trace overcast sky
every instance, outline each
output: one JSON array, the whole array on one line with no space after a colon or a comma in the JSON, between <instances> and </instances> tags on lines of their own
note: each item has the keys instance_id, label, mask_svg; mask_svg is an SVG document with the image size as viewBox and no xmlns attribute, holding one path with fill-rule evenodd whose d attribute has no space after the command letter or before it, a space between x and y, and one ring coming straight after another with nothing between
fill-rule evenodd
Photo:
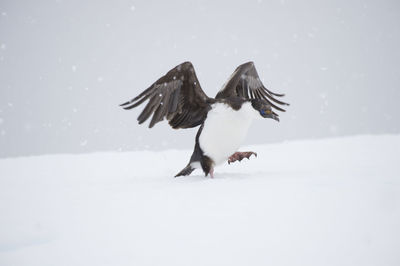
<instances>
[{"instance_id":1,"label":"overcast sky","mask_svg":"<svg viewBox=\"0 0 400 266\"><path fill-rule=\"evenodd\" d=\"M246 139L247 144L272 142L296 139L332 137L359 134L391 134L400 132L399 114L400 84L400 5L398 1L269 1L265 0L243 1L45 1L1 0L0 8L0 157L32 155L36 154L126 150L181 148L192 149L196 129L172 130L165 121L148 130L147 125L138 126L136 119L142 107L131 111L119 109L119 104L134 97L173 67L186 60L193 63L202 87L207 94L213 97L238 65L253 60L265 85L273 91L286 93L286 99L291 105L278 123L272 120L256 121Z\"/></svg>"}]
</instances>

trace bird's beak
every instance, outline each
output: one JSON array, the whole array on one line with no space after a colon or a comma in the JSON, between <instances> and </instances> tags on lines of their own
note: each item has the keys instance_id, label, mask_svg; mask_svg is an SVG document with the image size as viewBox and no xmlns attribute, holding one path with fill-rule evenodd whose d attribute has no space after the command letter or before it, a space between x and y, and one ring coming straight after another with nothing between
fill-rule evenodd
<instances>
[{"instance_id":1,"label":"bird's beak","mask_svg":"<svg viewBox=\"0 0 400 266\"><path fill-rule=\"evenodd\" d=\"M271 114L267 114L261 115L265 118L271 118L279 122L279 118L278 114L277 114L273 112L269 113Z\"/></svg>"}]
</instances>

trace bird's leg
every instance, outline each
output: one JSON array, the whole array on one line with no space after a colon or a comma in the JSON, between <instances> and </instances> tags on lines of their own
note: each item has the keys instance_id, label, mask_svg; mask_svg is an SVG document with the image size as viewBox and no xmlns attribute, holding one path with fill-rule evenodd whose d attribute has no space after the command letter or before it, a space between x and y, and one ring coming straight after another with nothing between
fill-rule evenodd
<instances>
[{"instance_id":1,"label":"bird's leg","mask_svg":"<svg viewBox=\"0 0 400 266\"><path fill-rule=\"evenodd\" d=\"M209 173L211 178L214 178L214 170L215 169L211 168Z\"/></svg>"},{"instance_id":2,"label":"bird's leg","mask_svg":"<svg viewBox=\"0 0 400 266\"><path fill-rule=\"evenodd\" d=\"M232 163L236 161L240 161L245 158L249 159L251 155L255 155L255 157L257 157L257 153L250 151L246 152L236 152L228 158L228 164Z\"/></svg>"}]
</instances>

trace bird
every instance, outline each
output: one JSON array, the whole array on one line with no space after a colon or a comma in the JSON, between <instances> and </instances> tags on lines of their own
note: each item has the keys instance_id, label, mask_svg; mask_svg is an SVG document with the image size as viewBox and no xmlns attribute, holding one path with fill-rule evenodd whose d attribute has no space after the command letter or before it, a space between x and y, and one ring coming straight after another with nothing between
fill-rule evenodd
<instances>
[{"instance_id":1,"label":"bird","mask_svg":"<svg viewBox=\"0 0 400 266\"><path fill-rule=\"evenodd\" d=\"M227 161L229 164L246 158L250 159L251 155L257 156L257 152L239 152L238 150L245 137L252 122L256 118L270 118L279 122L279 116L276 111L286 112L282 107L290 104L277 99L285 95L273 92L265 87L260 79L254 64L252 61L239 65L219 91L214 98L207 96L201 87L191 62L187 61L178 65L169 71L136 97L120 105L124 110L129 110L138 106L147 100L149 100L137 119L140 125L152 116L149 125L150 129L157 123L165 119L173 129L182 129L199 127L195 139L195 143L193 152L188 163L175 177L189 175L196 169L201 169L205 175L214 178L214 168Z\"/></svg>"}]
</instances>

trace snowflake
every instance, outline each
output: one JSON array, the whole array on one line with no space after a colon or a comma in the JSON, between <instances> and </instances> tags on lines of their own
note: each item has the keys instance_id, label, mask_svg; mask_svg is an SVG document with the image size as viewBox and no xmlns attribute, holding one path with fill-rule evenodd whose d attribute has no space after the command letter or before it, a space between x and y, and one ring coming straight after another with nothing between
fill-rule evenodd
<instances>
[{"instance_id":1,"label":"snowflake","mask_svg":"<svg viewBox=\"0 0 400 266\"><path fill-rule=\"evenodd\" d=\"M86 140L84 140L80 142L80 146L82 146L82 147L87 145L88 141Z\"/></svg>"}]
</instances>

